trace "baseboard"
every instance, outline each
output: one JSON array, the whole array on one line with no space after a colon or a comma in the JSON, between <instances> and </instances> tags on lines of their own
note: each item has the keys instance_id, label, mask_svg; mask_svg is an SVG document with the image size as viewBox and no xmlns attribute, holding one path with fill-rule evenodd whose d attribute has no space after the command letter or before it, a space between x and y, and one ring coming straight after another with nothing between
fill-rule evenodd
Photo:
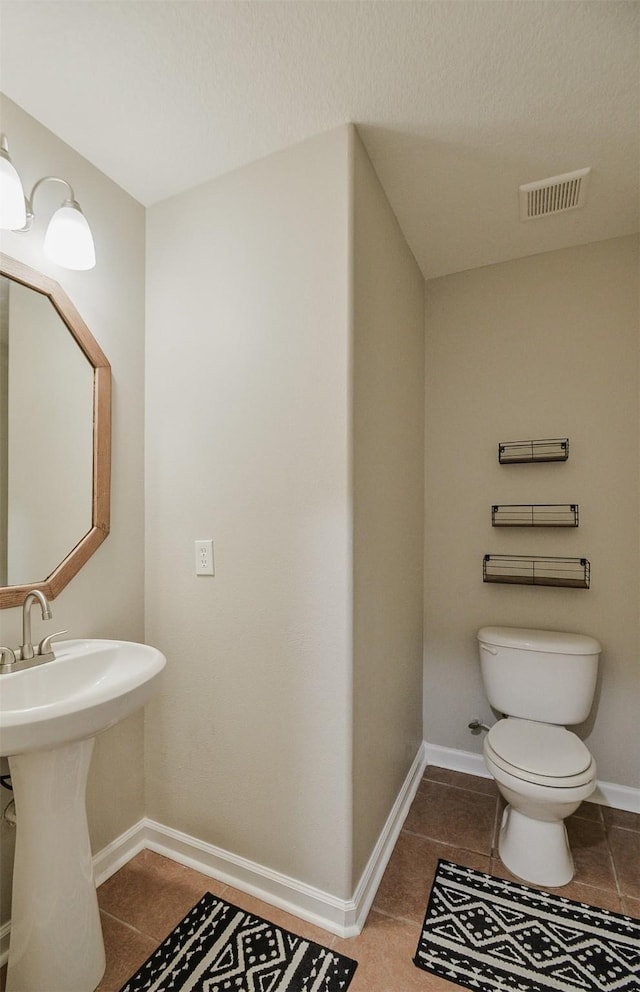
<instances>
[{"instance_id":1,"label":"baseboard","mask_svg":"<svg viewBox=\"0 0 640 992\"><path fill-rule=\"evenodd\" d=\"M353 895L352 899L342 900L326 892L145 817L97 854L94 859L94 872L98 886L142 849L151 850L242 891L248 893L341 937L351 937L360 933L418 787L426 762L424 747L421 745Z\"/></svg>"},{"instance_id":2,"label":"baseboard","mask_svg":"<svg viewBox=\"0 0 640 992\"><path fill-rule=\"evenodd\" d=\"M433 765L486 778L491 778L485 766L482 755L476 753L439 746L425 742L424 749L427 765ZM602 805L631 812L640 813L640 789L624 786L609 782L598 780L595 792L589 797L589 801Z\"/></svg>"},{"instance_id":3,"label":"baseboard","mask_svg":"<svg viewBox=\"0 0 640 992\"><path fill-rule=\"evenodd\" d=\"M146 820L142 819L93 856L93 869L96 886L100 885L146 847L144 825Z\"/></svg>"},{"instance_id":4,"label":"baseboard","mask_svg":"<svg viewBox=\"0 0 640 992\"><path fill-rule=\"evenodd\" d=\"M589 801L602 805L631 812L640 813L640 789L623 786L604 781L598 780L595 792L589 797Z\"/></svg>"},{"instance_id":5,"label":"baseboard","mask_svg":"<svg viewBox=\"0 0 640 992\"><path fill-rule=\"evenodd\" d=\"M345 935L344 922L352 909L350 903L284 874L147 818L143 823L144 847L247 893L340 936Z\"/></svg>"},{"instance_id":6,"label":"baseboard","mask_svg":"<svg viewBox=\"0 0 640 992\"><path fill-rule=\"evenodd\" d=\"M361 931L426 766L433 765L486 778L490 778L480 754L445 747L424 742L419 750L351 899L344 900L259 864L146 818L142 819L95 855L93 860L96 885L101 884L142 850L149 849L242 891L246 892L341 937L355 936ZM591 801L604 805L633 812L640 812L640 790L599 780ZM0 966L7 962L11 926L9 921L0 927Z\"/></svg>"},{"instance_id":7,"label":"baseboard","mask_svg":"<svg viewBox=\"0 0 640 992\"><path fill-rule=\"evenodd\" d=\"M416 793L427 763L426 751L424 743L420 747L368 862L356 887L353 899L355 915L350 922L352 929L348 936L355 935L361 932L399 835Z\"/></svg>"},{"instance_id":8,"label":"baseboard","mask_svg":"<svg viewBox=\"0 0 640 992\"><path fill-rule=\"evenodd\" d=\"M424 751L426 759L426 765L432 765L485 778L491 777L485 765L481 754L451 748L433 744L424 741Z\"/></svg>"},{"instance_id":9,"label":"baseboard","mask_svg":"<svg viewBox=\"0 0 640 992\"><path fill-rule=\"evenodd\" d=\"M307 884L147 818L143 818L96 854L93 863L96 885L100 885L142 850L149 849L242 891L248 893L341 937L355 936L361 932L379 884L415 795L426 764L424 744L419 749L351 900L343 900ZM9 922L0 927L0 967L8 958L10 927Z\"/></svg>"}]
</instances>

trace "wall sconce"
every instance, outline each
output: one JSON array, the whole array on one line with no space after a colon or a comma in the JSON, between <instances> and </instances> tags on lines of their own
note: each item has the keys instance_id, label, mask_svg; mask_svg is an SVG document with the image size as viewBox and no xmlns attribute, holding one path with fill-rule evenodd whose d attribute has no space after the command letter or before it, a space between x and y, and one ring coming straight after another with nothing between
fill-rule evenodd
<instances>
[{"instance_id":1,"label":"wall sconce","mask_svg":"<svg viewBox=\"0 0 640 992\"><path fill-rule=\"evenodd\" d=\"M67 181L54 176L44 176L34 184L29 197L25 196L20 178L9 156L7 136L2 134L0 138L0 228L25 233L30 231L34 222L33 202L35 193L39 186L46 182L62 183L66 188L68 194L51 218L45 235L43 249L48 258L63 267L76 270L88 270L95 266L95 249L90 227L74 195L73 189Z\"/></svg>"}]
</instances>

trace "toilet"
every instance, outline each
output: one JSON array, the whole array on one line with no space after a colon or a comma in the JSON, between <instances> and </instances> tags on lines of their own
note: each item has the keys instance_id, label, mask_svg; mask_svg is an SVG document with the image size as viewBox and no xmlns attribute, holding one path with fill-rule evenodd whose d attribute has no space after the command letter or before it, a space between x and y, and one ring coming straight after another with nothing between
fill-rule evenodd
<instances>
[{"instance_id":1,"label":"toilet","mask_svg":"<svg viewBox=\"0 0 640 992\"><path fill-rule=\"evenodd\" d=\"M563 632L494 626L480 629L477 634L483 683L490 705L503 716L487 733L483 749L485 763L506 802L499 835L499 858L515 876L538 885L555 887L567 884L573 878L574 866L564 821L596 788L596 763L582 740L564 726L583 722L590 712L596 684L600 644L589 636Z\"/></svg>"}]
</instances>

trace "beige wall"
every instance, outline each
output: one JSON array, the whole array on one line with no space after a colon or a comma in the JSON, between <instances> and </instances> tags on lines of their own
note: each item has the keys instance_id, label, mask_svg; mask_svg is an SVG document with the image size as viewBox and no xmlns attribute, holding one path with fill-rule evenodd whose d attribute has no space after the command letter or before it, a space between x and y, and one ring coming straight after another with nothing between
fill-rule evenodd
<instances>
[{"instance_id":1,"label":"beige wall","mask_svg":"<svg viewBox=\"0 0 640 992\"><path fill-rule=\"evenodd\" d=\"M351 897L421 742L421 693L423 413L423 281L353 127L344 127L277 154L148 211L147 444L147 638L165 651L170 662L163 693L147 708L146 785L150 817L341 898ZM216 575L213 579L194 576L193 540L209 536L215 540Z\"/></svg>"},{"instance_id":2,"label":"beige wall","mask_svg":"<svg viewBox=\"0 0 640 992\"><path fill-rule=\"evenodd\" d=\"M348 362L348 128L339 128L151 208L148 212L147 417L146 460L147 638L168 655L164 690L147 708L146 786L148 815L169 826L343 898L350 895L351 635ZM215 578L194 576L194 538L214 538Z\"/></svg>"},{"instance_id":3,"label":"beige wall","mask_svg":"<svg viewBox=\"0 0 640 992\"><path fill-rule=\"evenodd\" d=\"M426 407L425 666L424 733L427 742L479 752L482 740L469 734L467 724L474 716L493 721L480 681L475 635L482 624L518 625L582 632L595 636L604 645L596 703L590 719L579 730L597 759L599 779L637 788L640 763L637 717L640 694L639 656L638 407L638 238L629 237L531 257L427 282L426 329ZM487 553L585 556L591 561L591 589L579 590L482 584L482 556ZM578 502L581 522L577 530L505 530L490 527L491 503ZM567 436L571 453L567 463L500 466L497 460L498 441Z\"/></svg>"},{"instance_id":4,"label":"beige wall","mask_svg":"<svg viewBox=\"0 0 640 992\"><path fill-rule=\"evenodd\" d=\"M144 210L138 203L9 100L1 98L2 128L9 136L11 156L29 192L36 178L53 173L69 180L91 224L95 237L98 266L90 272L70 272L49 262L41 252L43 229L57 203L49 200L46 186L36 198L37 231L28 236L2 231L0 249L57 280L70 296L112 365L114 383L111 534L77 576L52 604L53 618L50 629L68 628L70 637L92 636L142 640L144 583L143 526L144 255ZM93 850L97 851L135 823L143 813L143 717L141 712L98 738L92 762L88 792L88 810ZM2 823L2 923L8 918L13 836ZM21 639L21 610L0 610L0 644L18 645ZM34 635L40 636L40 616L33 614ZM9 802L9 794L3 790L0 800Z\"/></svg>"},{"instance_id":5,"label":"beige wall","mask_svg":"<svg viewBox=\"0 0 640 992\"><path fill-rule=\"evenodd\" d=\"M353 283L353 326L354 650L353 881L356 885L405 779L422 739L422 575L424 431L424 282L363 146L354 130Z\"/></svg>"}]
</instances>

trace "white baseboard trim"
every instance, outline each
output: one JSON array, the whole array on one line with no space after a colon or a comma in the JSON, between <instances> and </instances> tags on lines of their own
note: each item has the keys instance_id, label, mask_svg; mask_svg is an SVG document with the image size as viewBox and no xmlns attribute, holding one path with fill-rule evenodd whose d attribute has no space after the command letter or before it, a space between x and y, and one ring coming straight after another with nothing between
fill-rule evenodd
<instances>
[{"instance_id":1,"label":"white baseboard trim","mask_svg":"<svg viewBox=\"0 0 640 992\"><path fill-rule=\"evenodd\" d=\"M425 748L421 745L351 899L343 900L307 884L147 818L143 818L96 854L93 859L95 885L100 885L142 850L149 849L242 891L248 893L341 937L351 937L360 933L416 792L426 764ZM8 960L10 926L9 922L0 927L0 967Z\"/></svg>"},{"instance_id":2,"label":"white baseboard trim","mask_svg":"<svg viewBox=\"0 0 640 992\"><path fill-rule=\"evenodd\" d=\"M421 745L351 899L343 900L307 884L145 817L97 854L94 858L94 872L98 886L143 849L148 849L196 870L223 883L250 894L341 937L356 936L362 929L379 884L415 795L426 764L424 749Z\"/></svg>"},{"instance_id":3,"label":"white baseboard trim","mask_svg":"<svg viewBox=\"0 0 640 992\"><path fill-rule=\"evenodd\" d=\"M485 766L482 754L460 750L433 744L424 741L424 750L426 757L426 764L474 775L485 778L492 778Z\"/></svg>"},{"instance_id":4,"label":"white baseboard trim","mask_svg":"<svg viewBox=\"0 0 640 992\"><path fill-rule=\"evenodd\" d=\"M235 888L252 895L335 934L344 935L344 922L351 908L351 904L319 889L233 853L151 820L144 820L145 847Z\"/></svg>"},{"instance_id":5,"label":"white baseboard trim","mask_svg":"<svg viewBox=\"0 0 640 992\"><path fill-rule=\"evenodd\" d=\"M618 785L614 783L598 780L595 792L589 797L589 801L602 805L631 812L640 813L640 789Z\"/></svg>"},{"instance_id":6,"label":"white baseboard trim","mask_svg":"<svg viewBox=\"0 0 640 992\"><path fill-rule=\"evenodd\" d=\"M246 892L341 937L350 937L360 933L418 787L426 765L433 765L490 779L481 754L431 744L425 741L418 752L351 899L344 900L285 875L144 817L94 856L93 862L96 885L101 884L142 850L149 849L242 891ZM598 780L596 791L591 798L595 803L633 812L640 812L640 790ZM0 927L0 966L6 963L8 956L10 925L9 921Z\"/></svg>"},{"instance_id":7,"label":"white baseboard trim","mask_svg":"<svg viewBox=\"0 0 640 992\"><path fill-rule=\"evenodd\" d=\"M491 778L486 768L481 754L439 746L424 742L424 749L427 765L433 765L486 778ZM609 782L598 780L595 792L589 797L589 801L602 805L631 812L640 813L640 789L624 786Z\"/></svg>"},{"instance_id":8,"label":"white baseboard trim","mask_svg":"<svg viewBox=\"0 0 640 992\"><path fill-rule=\"evenodd\" d=\"M356 917L351 921L354 928L348 935L356 935L361 932L399 835L416 793L427 763L424 742L418 752L367 864L355 890L353 899Z\"/></svg>"},{"instance_id":9,"label":"white baseboard trim","mask_svg":"<svg viewBox=\"0 0 640 992\"><path fill-rule=\"evenodd\" d=\"M145 820L143 818L92 857L95 883L99 886L133 858L137 854L144 850L146 846L144 835L144 828Z\"/></svg>"}]
</instances>

